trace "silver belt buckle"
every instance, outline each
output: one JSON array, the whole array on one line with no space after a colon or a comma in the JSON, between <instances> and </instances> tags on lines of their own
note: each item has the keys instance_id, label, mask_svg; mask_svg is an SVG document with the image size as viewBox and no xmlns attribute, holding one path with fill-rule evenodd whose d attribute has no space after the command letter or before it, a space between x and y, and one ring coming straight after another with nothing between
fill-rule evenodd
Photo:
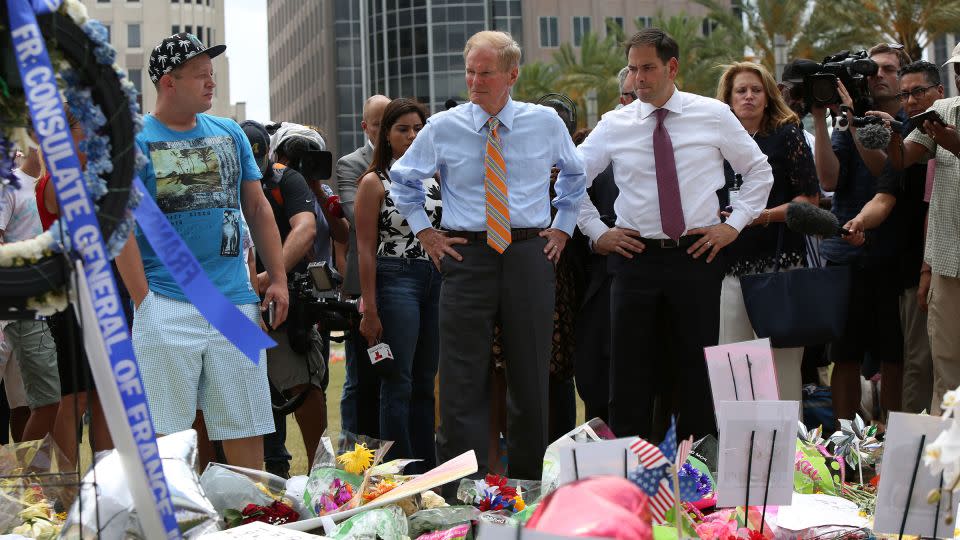
<instances>
[{"instance_id":1,"label":"silver belt buckle","mask_svg":"<svg viewBox=\"0 0 960 540\"><path fill-rule=\"evenodd\" d=\"M660 247L663 249L673 249L679 247L679 242L669 238L667 239L660 239Z\"/></svg>"}]
</instances>

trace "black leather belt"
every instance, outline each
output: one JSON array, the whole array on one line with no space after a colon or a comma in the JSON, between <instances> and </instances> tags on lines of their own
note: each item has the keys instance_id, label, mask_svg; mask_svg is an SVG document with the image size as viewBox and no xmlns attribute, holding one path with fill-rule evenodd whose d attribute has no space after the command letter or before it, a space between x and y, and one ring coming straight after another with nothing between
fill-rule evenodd
<instances>
[{"instance_id":1,"label":"black leather belt","mask_svg":"<svg viewBox=\"0 0 960 540\"><path fill-rule=\"evenodd\" d=\"M464 238L471 242L475 242L486 243L487 237L486 231L457 231L449 230L444 232L449 236L454 237ZM511 231L511 238L512 242L516 242L526 240L537 237L545 229L541 228L513 228Z\"/></svg>"},{"instance_id":2,"label":"black leather belt","mask_svg":"<svg viewBox=\"0 0 960 540\"><path fill-rule=\"evenodd\" d=\"M675 241L671 239L656 239L640 238L640 240L648 250L660 250L679 249L686 248L694 244L703 235L689 235L680 237L678 241Z\"/></svg>"}]
</instances>

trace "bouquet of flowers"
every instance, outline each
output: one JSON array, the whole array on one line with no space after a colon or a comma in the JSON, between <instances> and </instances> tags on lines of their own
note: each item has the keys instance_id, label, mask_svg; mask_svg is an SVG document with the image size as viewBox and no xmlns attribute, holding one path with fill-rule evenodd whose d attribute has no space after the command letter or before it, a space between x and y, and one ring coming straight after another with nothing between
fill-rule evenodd
<instances>
[{"instance_id":1,"label":"bouquet of flowers","mask_svg":"<svg viewBox=\"0 0 960 540\"><path fill-rule=\"evenodd\" d=\"M12 534L18 534L25 537L46 540L52 540L58 537L66 517L66 513L57 513L53 505L45 496L42 488L38 486L33 486L26 491L23 498L19 502L25 507L16 514L16 518L22 523L8 531Z\"/></svg>"},{"instance_id":2,"label":"bouquet of flowers","mask_svg":"<svg viewBox=\"0 0 960 540\"><path fill-rule=\"evenodd\" d=\"M371 497L368 501L392 489L396 484L385 483L381 485L383 478L378 478L372 483L373 473L378 473L376 468L392 444L392 441L382 441L342 431L338 434L323 434L304 492L303 501L307 513L313 517L325 515L358 506L365 502L365 494Z\"/></svg>"},{"instance_id":3,"label":"bouquet of flowers","mask_svg":"<svg viewBox=\"0 0 960 540\"><path fill-rule=\"evenodd\" d=\"M68 467L59 449L49 435L41 440L0 446L0 534L13 533L32 538L56 538L65 518L62 510L70 505L76 495L79 479L75 472L60 472Z\"/></svg>"},{"instance_id":4,"label":"bouquet of flowers","mask_svg":"<svg viewBox=\"0 0 960 540\"><path fill-rule=\"evenodd\" d=\"M490 511L504 511L512 514L520 512L526 509L528 502L524 499L534 500L538 498L540 485L537 481L517 481L489 473L483 480L462 479L458 491L458 499L466 503L473 505L483 512Z\"/></svg>"},{"instance_id":5,"label":"bouquet of flowers","mask_svg":"<svg viewBox=\"0 0 960 540\"><path fill-rule=\"evenodd\" d=\"M216 510L223 516L228 527L232 527L257 521L278 525L299 520L303 507L295 498L286 495L286 482L283 478L261 471L217 463L210 463L200 479L202 487Z\"/></svg>"}]
</instances>

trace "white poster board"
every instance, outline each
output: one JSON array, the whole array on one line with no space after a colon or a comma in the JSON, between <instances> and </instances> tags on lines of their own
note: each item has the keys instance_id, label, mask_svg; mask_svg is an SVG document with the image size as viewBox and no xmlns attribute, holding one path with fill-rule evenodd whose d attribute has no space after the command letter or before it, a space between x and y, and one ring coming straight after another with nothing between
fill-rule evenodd
<instances>
[{"instance_id":1,"label":"white poster board","mask_svg":"<svg viewBox=\"0 0 960 540\"><path fill-rule=\"evenodd\" d=\"M715 410L719 411L720 403L724 401L775 401L779 399L776 370L769 338L721 345L705 348L704 352L710 380Z\"/></svg>"},{"instance_id":2,"label":"white poster board","mask_svg":"<svg viewBox=\"0 0 960 540\"><path fill-rule=\"evenodd\" d=\"M749 505L763 505L766 493L766 505L791 505L794 481L794 464L799 406L797 401L723 401L718 410L720 440L717 485L717 507L732 507L745 505L749 477ZM751 436L753 440L751 453Z\"/></svg>"},{"instance_id":3,"label":"white poster board","mask_svg":"<svg viewBox=\"0 0 960 540\"><path fill-rule=\"evenodd\" d=\"M923 447L930 445L949 424L939 417L893 412L889 418L885 440L880 483L877 496L874 529L876 533L898 534L903 523L904 511L908 509L904 534L926 537L953 538L954 526L947 523L946 514L956 515L957 508L947 508L947 498L943 498L938 504L930 504L927 499L930 492L939 487L941 477L932 475L922 461L921 438ZM912 484L913 489L908 508L908 495ZM912 481L916 471L916 481Z\"/></svg>"},{"instance_id":4,"label":"white poster board","mask_svg":"<svg viewBox=\"0 0 960 540\"><path fill-rule=\"evenodd\" d=\"M631 445L638 441L637 437L572 444L559 448L560 477L558 485L563 485L577 480L595 476L616 476L625 478L628 472L633 470L640 464L638 455L630 449Z\"/></svg>"}]
</instances>

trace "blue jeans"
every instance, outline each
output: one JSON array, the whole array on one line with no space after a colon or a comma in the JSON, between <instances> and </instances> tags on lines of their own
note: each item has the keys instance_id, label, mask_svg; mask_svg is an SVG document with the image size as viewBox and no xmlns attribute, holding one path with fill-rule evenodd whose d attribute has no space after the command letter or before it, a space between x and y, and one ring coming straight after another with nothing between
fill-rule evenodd
<instances>
[{"instance_id":1,"label":"blue jeans","mask_svg":"<svg viewBox=\"0 0 960 540\"><path fill-rule=\"evenodd\" d=\"M409 467L414 472L424 472L436 466L435 432L434 386L439 360L439 302L441 275L429 260L380 257L377 262L377 305L383 329L382 341L390 346L394 359L380 362L376 367L381 376L380 405L380 435L382 439L395 441L386 459L413 458L424 460Z\"/></svg>"}]
</instances>

